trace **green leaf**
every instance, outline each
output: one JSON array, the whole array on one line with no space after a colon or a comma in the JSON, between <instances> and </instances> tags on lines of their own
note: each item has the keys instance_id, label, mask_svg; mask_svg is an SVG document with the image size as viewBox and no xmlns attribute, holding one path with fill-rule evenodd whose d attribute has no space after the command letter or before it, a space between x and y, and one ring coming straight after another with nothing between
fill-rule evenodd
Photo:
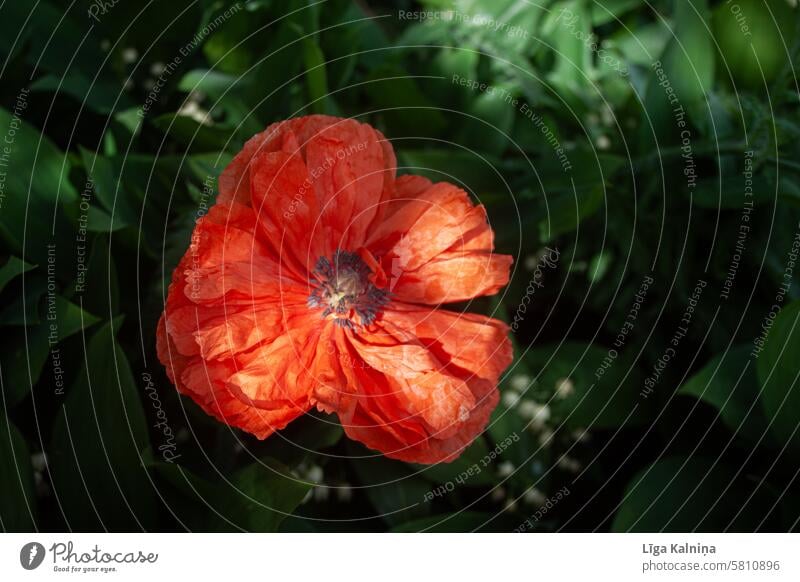
<instances>
[{"instance_id":1,"label":"green leaf","mask_svg":"<svg viewBox=\"0 0 800 582\"><path fill-rule=\"evenodd\" d=\"M771 165L764 168L760 174L754 179L763 180L764 187L756 189L754 197L756 205L760 202L770 202L775 199L777 193L778 201L787 204L791 204L796 207L800 206L800 172L794 171L790 169L778 168Z\"/></svg>"},{"instance_id":2,"label":"green leaf","mask_svg":"<svg viewBox=\"0 0 800 582\"><path fill-rule=\"evenodd\" d=\"M759 380L763 389L761 400L767 420L774 435L782 445L786 442L795 448L800 448L800 423L797 412L800 408L800 346L800 301L795 301L783 308L774 320L768 334L763 350L758 356L756 367Z\"/></svg>"},{"instance_id":3,"label":"green leaf","mask_svg":"<svg viewBox=\"0 0 800 582\"><path fill-rule=\"evenodd\" d=\"M168 113L153 119L153 123L157 128L166 133L167 137L177 141L186 146L188 150L194 153L201 152L214 152L230 147L229 142L233 135L233 128L214 125L208 125L200 123L194 119L175 113Z\"/></svg>"},{"instance_id":4,"label":"green leaf","mask_svg":"<svg viewBox=\"0 0 800 582\"><path fill-rule=\"evenodd\" d=\"M263 532L276 532L281 523L301 502L311 487L310 483L301 481L284 466L273 460L263 459L259 462L252 464L238 472L233 476L231 485L221 499L221 513L237 527L246 531ZM224 530L230 529L225 523L220 522L219 527Z\"/></svg>"},{"instance_id":5,"label":"green leaf","mask_svg":"<svg viewBox=\"0 0 800 582\"><path fill-rule=\"evenodd\" d=\"M614 174L625 166L625 159L618 156L598 153L588 148L581 147L564 153L569 166L566 172L558 151L550 149L535 165L538 179L533 187L531 195L539 200L539 217L537 221L539 240L544 243L577 228L581 222L598 211L606 202L605 197L613 181Z\"/></svg>"},{"instance_id":6,"label":"green leaf","mask_svg":"<svg viewBox=\"0 0 800 582\"><path fill-rule=\"evenodd\" d=\"M227 74L239 75L247 71L253 64L255 56L261 54L266 42L264 37L268 35L267 31L262 30L260 35L258 31L262 28L264 11L257 6L255 10L239 10L223 22L206 41L203 46L203 51L212 68Z\"/></svg>"},{"instance_id":7,"label":"green leaf","mask_svg":"<svg viewBox=\"0 0 800 582\"><path fill-rule=\"evenodd\" d=\"M480 54L477 50L471 50L465 47L443 47L439 51L431 64L433 73L442 76L445 80L430 87L430 91L439 103L460 104L462 107L451 107L460 111L477 95L470 89L462 86L456 81L460 79L477 80L477 70ZM416 43L409 44L432 44L430 43Z\"/></svg>"},{"instance_id":8,"label":"green leaf","mask_svg":"<svg viewBox=\"0 0 800 582\"><path fill-rule=\"evenodd\" d=\"M364 490L376 512L375 516L382 519L391 525L398 525L426 514L429 504L424 502L424 497L432 488L429 482L412 472L408 466L388 459L353 443L348 443L352 458L350 462L365 489Z\"/></svg>"},{"instance_id":9,"label":"green leaf","mask_svg":"<svg viewBox=\"0 0 800 582\"><path fill-rule=\"evenodd\" d=\"M194 178L202 185L209 185L216 195L217 179L219 175L230 162L234 156L223 152L210 154L197 154L187 157L185 169L188 175ZM205 201L210 204L214 200Z\"/></svg>"},{"instance_id":10,"label":"green leaf","mask_svg":"<svg viewBox=\"0 0 800 582\"><path fill-rule=\"evenodd\" d=\"M35 530L36 503L34 493L34 480L30 454L23 437L12 423L0 411L0 492L0 530L7 532L31 532Z\"/></svg>"},{"instance_id":11,"label":"green leaf","mask_svg":"<svg viewBox=\"0 0 800 582\"><path fill-rule=\"evenodd\" d=\"M92 325L98 322L98 318L83 310L77 305L67 300L60 296L56 296L52 298L48 297L45 302L46 320L50 331L54 340L59 342L83 329L87 328Z\"/></svg>"},{"instance_id":12,"label":"green leaf","mask_svg":"<svg viewBox=\"0 0 800 582\"><path fill-rule=\"evenodd\" d=\"M597 212L602 206L604 199L604 192L602 187L592 187L587 189L575 189L571 194L563 193L552 198L547 204L549 212L538 223L539 228L538 232L539 240L543 243L550 241L561 235L575 230L585 218Z\"/></svg>"},{"instance_id":13,"label":"green leaf","mask_svg":"<svg viewBox=\"0 0 800 582\"><path fill-rule=\"evenodd\" d=\"M647 118L643 123L641 129L643 137L650 134L652 125L657 135L674 143L682 130L677 124L680 107L691 118L702 125L708 113L705 96L711 91L714 75L714 46L709 29L709 15L705 0L680 0L675 2L675 12L673 34L659 60L660 72L651 62L645 98L645 114Z\"/></svg>"},{"instance_id":14,"label":"green leaf","mask_svg":"<svg viewBox=\"0 0 800 582\"><path fill-rule=\"evenodd\" d=\"M714 70L714 46L709 30L709 21L710 17L707 6L707 0L681 0L675 2L675 36L666 48L663 57L665 69L680 98L690 106L704 102L706 94L712 89Z\"/></svg>"},{"instance_id":15,"label":"green leaf","mask_svg":"<svg viewBox=\"0 0 800 582\"><path fill-rule=\"evenodd\" d=\"M452 482L457 487L463 486L471 487L494 484L493 469L483 467L481 460L489 453L485 440L479 436L457 459L449 463L440 463L432 465L411 465L420 475L433 482L442 484ZM465 473L472 469L472 474Z\"/></svg>"},{"instance_id":16,"label":"green leaf","mask_svg":"<svg viewBox=\"0 0 800 582\"><path fill-rule=\"evenodd\" d=\"M792 64L787 62L792 49L791 41L796 34L798 20L796 4L781 0L738 0L736 4L720 3L714 11L712 21L714 34L719 46L720 67L724 72L724 79L735 82L735 90L741 92L743 88L763 91L766 83L772 82L786 66Z\"/></svg>"},{"instance_id":17,"label":"green leaf","mask_svg":"<svg viewBox=\"0 0 800 582\"><path fill-rule=\"evenodd\" d=\"M156 516L154 490L143 466L142 452L149 446L148 428L138 389L127 359L117 343L115 330L121 325L121 318L106 324L93 335L86 348L86 362L56 418L50 452L54 494L58 496L67 526L72 529L91 531L103 529L133 531L153 528Z\"/></svg>"},{"instance_id":18,"label":"green leaf","mask_svg":"<svg viewBox=\"0 0 800 582\"><path fill-rule=\"evenodd\" d=\"M493 156L479 156L473 153L457 149L451 150L429 150L401 149L398 155L400 166L405 166L404 171L414 174L422 175L436 182L446 181L455 184L463 189L476 193L482 196L487 193L506 193L509 187L503 180L504 164Z\"/></svg>"},{"instance_id":19,"label":"green leaf","mask_svg":"<svg viewBox=\"0 0 800 582\"><path fill-rule=\"evenodd\" d=\"M29 271L36 267L14 256L10 256L7 262L0 269L0 293L4 289L7 283L21 274Z\"/></svg>"},{"instance_id":20,"label":"green leaf","mask_svg":"<svg viewBox=\"0 0 800 582\"><path fill-rule=\"evenodd\" d=\"M545 29L550 31L555 52L555 65L549 77L561 95L570 100L587 90L591 90L590 80L591 68L591 56L589 44L586 40L592 32L590 11L586 3L580 0L573 0L563 3L549 13L544 25Z\"/></svg>"},{"instance_id":21,"label":"green leaf","mask_svg":"<svg viewBox=\"0 0 800 582\"><path fill-rule=\"evenodd\" d=\"M86 228L88 232L92 232L107 233L117 231L127 226L117 218L112 219L111 215L105 211L95 206L90 206L86 215Z\"/></svg>"},{"instance_id":22,"label":"green leaf","mask_svg":"<svg viewBox=\"0 0 800 582\"><path fill-rule=\"evenodd\" d=\"M652 66L653 55L661 55L672 35L666 23L662 19L657 19L653 22L640 24L634 28L628 27L620 29L612 38L614 46L622 55L627 63L648 67Z\"/></svg>"},{"instance_id":23,"label":"green leaf","mask_svg":"<svg viewBox=\"0 0 800 582\"><path fill-rule=\"evenodd\" d=\"M468 42L474 38L474 46L494 55L501 55L510 60L514 60L518 66L527 67L526 57L531 45L535 44L539 35L539 22L551 11L542 4L525 2L518 0L494 0L487 2L480 0L466 0L459 8L464 13L484 16L488 13L492 15L494 24L490 22L462 29L459 36ZM508 66L501 61L496 61L499 70L508 71Z\"/></svg>"},{"instance_id":24,"label":"green leaf","mask_svg":"<svg viewBox=\"0 0 800 582\"><path fill-rule=\"evenodd\" d=\"M37 384L49 355L54 366L64 366L58 343L97 322L97 318L82 310L76 305L60 296L46 297L43 311L44 315L41 321L25 330L16 331L3 339L3 348L0 352L0 370L2 374L7 404L13 406L25 397L33 385ZM54 368L55 389L59 389L63 373Z\"/></svg>"},{"instance_id":25,"label":"green leaf","mask_svg":"<svg viewBox=\"0 0 800 582\"><path fill-rule=\"evenodd\" d=\"M771 506L773 500L765 487L747 482L741 477L737 479L734 469L720 464L717 459L672 457L657 462L634 477L626 489L622 502L612 524L612 532L709 532L730 531L750 532L765 529L769 532L769 526L761 522L766 517L762 508Z\"/></svg>"},{"instance_id":26,"label":"green leaf","mask_svg":"<svg viewBox=\"0 0 800 582\"><path fill-rule=\"evenodd\" d=\"M736 433L756 441L761 438L766 430L766 422L758 402L760 387L756 376L755 365L749 358L752 345L741 345L715 357L679 389L679 393L691 395L708 403L717 409L724 424Z\"/></svg>"},{"instance_id":27,"label":"green leaf","mask_svg":"<svg viewBox=\"0 0 800 582\"><path fill-rule=\"evenodd\" d=\"M140 117L140 110L137 106L129 109L119 111L113 115L114 120L120 129L124 130L126 139L120 141L123 143L130 142L138 134L141 129L142 123L142 117Z\"/></svg>"},{"instance_id":28,"label":"green leaf","mask_svg":"<svg viewBox=\"0 0 800 582\"><path fill-rule=\"evenodd\" d=\"M224 22L205 43L203 49L211 69L242 77L242 99L249 106L247 111L261 119L271 119L276 116L286 117L289 99L296 86L284 82L299 72L303 63L302 46L298 41L308 26L308 19L313 9L309 10L304 0L291 0L280 4L269 2L248 3Z\"/></svg>"},{"instance_id":29,"label":"green leaf","mask_svg":"<svg viewBox=\"0 0 800 582\"><path fill-rule=\"evenodd\" d=\"M696 186L691 193L691 200L694 205L705 208L714 209L741 209L747 202L756 205L771 203L777 195L787 201L800 200L800 191L797 186L795 179L788 179L782 174L777 181L773 168L768 168L753 177L751 181L764 185L759 188L754 188L751 195L745 196L745 180L743 176L744 168L735 172L724 172L722 168L718 175L713 178L698 181Z\"/></svg>"},{"instance_id":30,"label":"green leaf","mask_svg":"<svg viewBox=\"0 0 800 582\"><path fill-rule=\"evenodd\" d=\"M254 456L272 458L291 467L295 467L303 461L323 450L331 448L340 441L344 433L335 416L310 412L295 420L273 437L245 447Z\"/></svg>"},{"instance_id":31,"label":"green leaf","mask_svg":"<svg viewBox=\"0 0 800 582\"><path fill-rule=\"evenodd\" d=\"M26 24L30 19L30 7L20 4L11 4L4 8L2 21L0 19L0 54L7 58L7 62L11 61L11 57L17 55L23 51L27 46L26 40L33 33L34 27Z\"/></svg>"},{"instance_id":32,"label":"green leaf","mask_svg":"<svg viewBox=\"0 0 800 582\"><path fill-rule=\"evenodd\" d=\"M78 72L73 72L68 75L47 75L39 79L31 85L31 90L38 92L59 93L67 94L81 104L85 103L88 108L101 114L109 114L113 111L130 108L134 103L127 94L123 93L122 84L108 79L98 78L84 75Z\"/></svg>"},{"instance_id":33,"label":"green leaf","mask_svg":"<svg viewBox=\"0 0 800 582\"><path fill-rule=\"evenodd\" d=\"M76 279L71 288L72 297L79 298L84 306L98 316L109 318L112 314L116 315L119 311L120 304L118 275L109 240L106 236L100 235L93 240L86 264L86 274L91 273L91 276L85 276L81 279Z\"/></svg>"},{"instance_id":34,"label":"green leaf","mask_svg":"<svg viewBox=\"0 0 800 582\"><path fill-rule=\"evenodd\" d=\"M67 11L55 2L40 1L33 4L3 4L3 17L0 21L0 52L4 53L14 47L14 55L25 54L30 65L42 70L62 76L67 71L73 74L80 71L85 75L90 72L93 74L98 70L105 55L99 46L99 34L87 34L87 19L86 12L81 10Z\"/></svg>"},{"instance_id":35,"label":"green leaf","mask_svg":"<svg viewBox=\"0 0 800 582\"><path fill-rule=\"evenodd\" d=\"M319 45L312 38L308 38L303 41L303 50L305 69L306 86L308 93L308 100L314 113L328 113L327 105L328 91L325 58Z\"/></svg>"},{"instance_id":36,"label":"green leaf","mask_svg":"<svg viewBox=\"0 0 800 582\"><path fill-rule=\"evenodd\" d=\"M613 261L613 254L607 251L603 251L594 256L590 262L587 275L590 281L596 283L600 281L607 272Z\"/></svg>"},{"instance_id":37,"label":"green leaf","mask_svg":"<svg viewBox=\"0 0 800 582\"><path fill-rule=\"evenodd\" d=\"M123 227L138 224L139 215L128 198L129 194L125 188L124 182L119 179L120 173L110 159L81 147L80 151L85 170L90 180L95 195L106 212L109 220L113 219L107 230L116 230ZM95 224L93 230L102 230Z\"/></svg>"},{"instance_id":38,"label":"green leaf","mask_svg":"<svg viewBox=\"0 0 800 582\"><path fill-rule=\"evenodd\" d=\"M386 65L372 72L368 78L368 82L364 87L375 110L382 110L380 114L388 129L388 134L394 137L409 136L417 137L424 136L439 136L446 126L446 121L441 111L421 90L416 79L409 76L407 72L398 67Z\"/></svg>"},{"instance_id":39,"label":"green leaf","mask_svg":"<svg viewBox=\"0 0 800 582\"><path fill-rule=\"evenodd\" d=\"M282 521L295 510L305 497L311 487L310 483L300 481L283 465L273 459L264 458L229 477L223 476L212 481L198 476L186 468L179 465L160 462L147 464L151 472L170 486L158 488L175 512L178 520L190 529L205 531L232 531L277 532Z\"/></svg>"},{"instance_id":40,"label":"green leaf","mask_svg":"<svg viewBox=\"0 0 800 582\"><path fill-rule=\"evenodd\" d=\"M590 3L591 9L592 22L593 26L599 26L610 22L617 23L619 18L635 8L639 8L642 4L641 0L595 0Z\"/></svg>"},{"instance_id":41,"label":"green leaf","mask_svg":"<svg viewBox=\"0 0 800 582\"><path fill-rule=\"evenodd\" d=\"M222 486L197 475L187 468L180 465L160 461L156 462L152 456L152 451L148 450L145 461L146 467L156 483L159 495L170 509L170 515L184 528L190 531L206 531L210 529L209 523L211 519L217 519L219 501L225 492Z\"/></svg>"},{"instance_id":42,"label":"green leaf","mask_svg":"<svg viewBox=\"0 0 800 582\"><path fill-rule=\"evenodd\" d=\"M15 113L0 109L0 126L6 133L6 142L0 150L5 161L0 169L4 181L2 191L4 195L0 207L0 236L15 254L41 266L46 263L48 248L54 224L56 228L55 239L60 248L70 248L74 241L74 233L63 212L63 206L76 200L77 193L69 181L70 164L66 156L35 128L22 121L29 97L18 101L20 107Z\"/></svg>"},{"instance_id":43,"label":"green leaf","mask_svg":"<svg viewBox=\"0 0 800 582\"><path fill-rule=\"evenodd\" d=\"M235 75L223 73L217 70L196 69L188 72L181 78L178 86L179 90L186 92L201 92L214 100L219 100L225 94L230 95L232 90L242 83L240 78Z\"/></svg>"},{"instance_id":44,"label":"green leaf","mask_svg":"<svg viewBox=\"0 0 800 582\"><path fill-rule=\"evenodd\" d=\"M474 117L463 117L460 142L471 148L497 155L501 154L505 149L511 145L511 133L514 117L519 112L506 100L508 95L512 95L513 88L509 86L499 87L496 91L480 93L469 103L465 112Z\"/></svg>"},{"instance_id":45,"label":"green leaf","mask_svg":"<svg viewBox=\"0 0 800 582\"><path fill-rule=\"evenodd\" d=\"M563 420L565 426L571 428L610 429L625 425L635 426L648 422L651 415L651 407L639 394L642 378L638 368L630 364L630 358L599 346L570 342L556 346L546 346L532 349L526 354L525 359L545 397L549 399L553 417Z\"/></svg>"},{"instance_id":46,"label":"green leaf","mask_svg":"<svg viewBox=\"0 0 800 582\"><path fill-rule=\"evenodd\" d=\"M5 295L12 297L4 302L4 306L0 310L0 325L27 326L32 326L40 323L40 309L43 296L47 288L47 280L41 270L35 272L19 281L14 281Z\"/></svg>"}]
</instances>

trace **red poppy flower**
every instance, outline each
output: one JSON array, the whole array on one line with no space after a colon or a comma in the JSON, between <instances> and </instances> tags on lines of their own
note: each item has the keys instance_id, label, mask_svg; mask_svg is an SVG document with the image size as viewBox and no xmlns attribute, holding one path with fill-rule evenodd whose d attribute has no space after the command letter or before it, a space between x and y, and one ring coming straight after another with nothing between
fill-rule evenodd
<instances>
[{"instance_id":1,"label":"red poppy flower","mask_svg":"<svg viewBox=\"0 0 800 582\"><path fill-rule=\"evenodd\" d=\"M220 176L218 202L197 223L189 249L176 268L158 330L158 355L179 391L195 400L208 414L263 439L313 407L337 415L347 435L392 458L424 463L453 460L484 428L498 400L497 378L513 359L506 324L487 317L438 309L438 305L495 293L507 283L511 257L493 253L493 235L482 206L475 206L463 189L411 175L395 177L396 160L391 145L376 129L352 120L314 115L276 123L250 140Z\"/></svg>"}]
</instances>

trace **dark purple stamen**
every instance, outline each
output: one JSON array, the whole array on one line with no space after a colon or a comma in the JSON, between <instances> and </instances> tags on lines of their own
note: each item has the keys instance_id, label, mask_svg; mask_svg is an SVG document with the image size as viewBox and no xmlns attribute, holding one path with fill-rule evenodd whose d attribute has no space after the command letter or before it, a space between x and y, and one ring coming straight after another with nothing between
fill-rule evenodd
<instances>
[{"instance_id":1,"label":"dark purple stamen","mask_svg":"<svg viewBox=\"0 0 800 582\"><path fill-rule=\"evenodd\" d=\"M350 316L350 309L360 318L360 325L365 326L371 324L389 299L388 292L375 286L369 279L371 270L359 255L352 252L338 250L334 253L332 261L323 256L318 259L313 272L317 285L307 299L307 303L310 308L323 308L322 318L335 314L335 323L345 328L355 329L355 325Z\"/></svg>"}]
</instances>

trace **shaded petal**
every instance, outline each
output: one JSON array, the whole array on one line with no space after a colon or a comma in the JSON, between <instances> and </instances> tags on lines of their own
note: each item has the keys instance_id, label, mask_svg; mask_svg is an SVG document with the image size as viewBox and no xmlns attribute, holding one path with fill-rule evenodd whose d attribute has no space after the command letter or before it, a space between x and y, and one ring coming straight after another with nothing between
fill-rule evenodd
<instances>
[{"instance_id":1,"label":"shaded petal","mask_svg":"<svg viewBox=\"0 0 800 582\"><path fill-rule=\"evenodd\" d=\"M157 347L159 359L165 366L169 377L180 393L190 396L206 413L231 426L243 429L261 439L284 427L292 420L308 410L301 401L298 405L291 404L266 410L247 405L230 393L226 386L227 380L235 370L232 361L206 361L199 357L186 357L179 354L166 331L163 316L157 331Z\"/></svg>"},{"instance_id":2,"label":"shaded petal","mask_svg":"<svg viewBox=\"0 0 800 582\"><path fill-rule=\"evenodd\" d=\"M505 324L485 317L430 310L392 304L381 320L369 333L352 334L351 339L353 357L350 366L343 365L343 370L348 377L354 398L338 411L345 430L349 436L390 457L414 462L431 463L453 460L484 428L498 400L497 381L500 374L511 362L511 348Z\"/></svg>"},{"instance_id":3,"label":"shaded petal","mask_svg":"<svg viewBox=\"0 0 800 582\"><path fill-rule=\"evenodd\" d=\"M337 325L326 322L321 333L316 352L315 360L312 366L314 379L312 403L322 412L334 413L341 407L346 406L349 398L348 378L343 369L343 360L347 361L343 356L347 350L344 329Z\"/></svg>"},{"instance_id":4,"label":"shaded petal","mask_svg":"<svg viewBox=\"0 0 800 582\"><path fill-rule=\"evenodd\" d=\"M416 417L423 421L431 434L444 438L455 433L476 403L467 385L461 380L446 372L442 363L412 335L394 330L393 334L372 334L367 338L362 333L353 337L352 342L358 354L369 367L386 375L388 384L393 388L402 406L394 412L399 413L397 420L403 420L408 417Z\"/></svg>"}]
</instances>

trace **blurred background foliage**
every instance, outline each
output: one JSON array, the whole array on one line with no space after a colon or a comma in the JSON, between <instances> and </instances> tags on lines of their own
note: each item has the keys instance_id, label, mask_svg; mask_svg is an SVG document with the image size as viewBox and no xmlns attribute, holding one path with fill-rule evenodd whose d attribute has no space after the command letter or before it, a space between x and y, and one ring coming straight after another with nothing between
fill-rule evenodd
<instances>
[{"instance_id":1,"label":"blurred background foliage","mask_svg":"<svg viewBox=\"0 0 800 582\"><path fill-rule=\"evenodd\" d=\"M0 123L1 143L0 376L0 522L4 530L511 531L798 529L799 389L798 277L787 270L800 218L797 7L785 0L690 0L567 0L287 1L154 0L138 2L40 0L0 6ZM484 203L497 233L498 250L516 257L513 279L505 293L470 306L514 322L517 359L502 382L502 400L486 433L455 463L427 468L387 460L344 438L334 419L310 414L262 443L219 424L176 395L154 355L154 332L172 269L186 248L198 210L213 202L214 179L247 138L274 121L313 112L355 117L379 127L394 143L401 171L456 182ZM659 365L692 303L692 321L666 366Z\"/></svg>"}]
</instances>

